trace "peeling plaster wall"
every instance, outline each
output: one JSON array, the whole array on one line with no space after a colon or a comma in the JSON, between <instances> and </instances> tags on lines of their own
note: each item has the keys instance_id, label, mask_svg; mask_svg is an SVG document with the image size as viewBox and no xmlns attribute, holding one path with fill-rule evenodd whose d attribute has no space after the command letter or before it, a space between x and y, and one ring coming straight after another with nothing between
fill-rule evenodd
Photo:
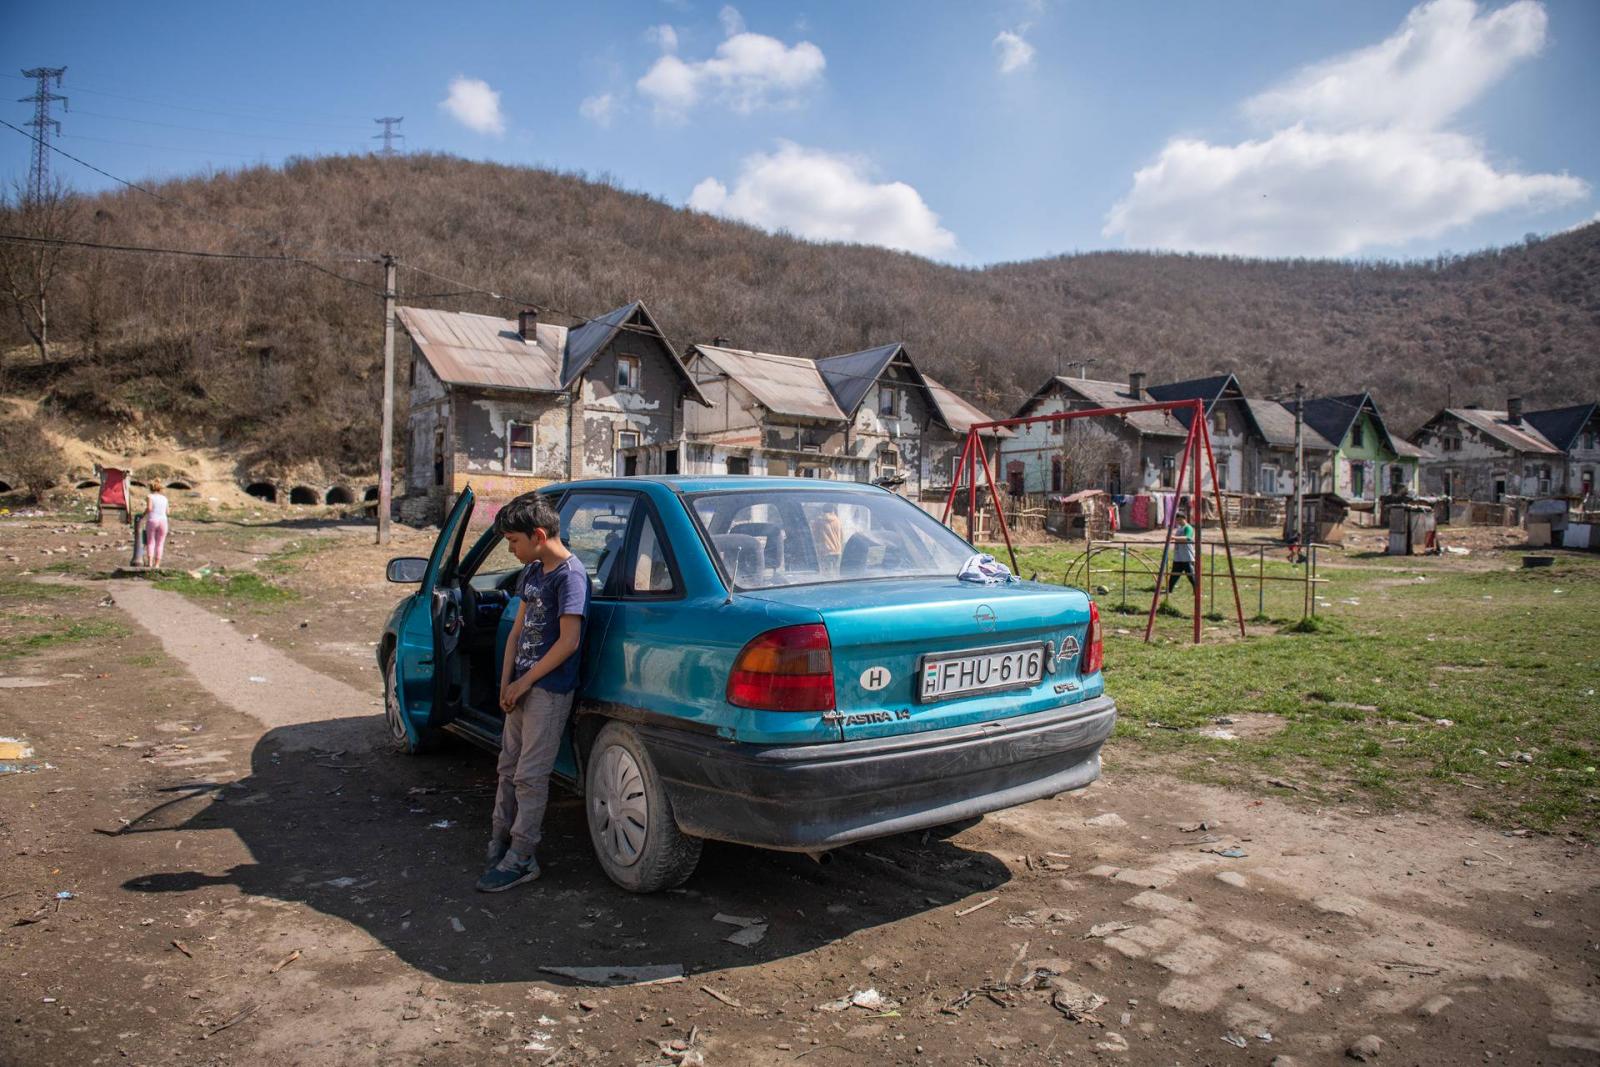
<instances>
[{"instance_id":1,"label":"peeling plaster wall","mask_svg":"<svg viewBox=\"0 0 1600 1067\"><path fill-rule=\"evenodd\" d=\"M435 487L435 448L436 430L443 427L448 441L448 408L446 387L433 372L416 346L412 343L408 379L410 383L406 404L405 487L407 493L427 493Z\"/></svg>"},{"instance_id":2,"label":"peeling plaster wall","mask_svg":"<svg viewBox=\"0 0 1600 1067\"><path fill-rule=\"evenodd\" d=\"M690 400L683 403L685 433L691 438L758 426L758 406L751 394L698 354L689 362L689 368L701 391L714 406L708 409Z\"/></svg>"},{"instance_id":3,"label":"peeling plaster wall","mask_svg":"<svg viewBox=\"0 0 1600 1067\"><path fill-rule=\"evenodd\" d=\"M683 438L683 405L698 403L685 399L685 382L661 341L650 335L621 331L594 360L579 382L580 401L574 413L575 444L581 444L581 450L568 465L573 477L609 476L615 473L615 456L621 432L638 432L640 447L646 449L636 473L660 473L646 469L659 459L662 450ZM617 389L617 356L634 356L640 360L639 390L635 391Z\"/></svg>"},{"instance_id":4,"label":"peeling plaster wall","mask_svg":"<svg viewBox=\"0 0 1600 1067\"><path fill-rule=\"evenodd\" d=\"M924 444L934 420L924 393L905 368L891 365L868 390L852 420L844 454L869 463L868 479L876 478L893 469L905 474L905 482L897 490L903 495L915 497L926 482L923 461ZM894 414L880 412L883 396L894 394ZM890 448L898 452L898 461L892 469L884 463L885 454ZM941 426L938 433L949 434Z\"/></svg>"},{"instance_id":5,"label":"peeling plaster wall","mask_svg":"<svg viewBox=\"0 0 1600 1067\"><path fill-rule=\"evenodd\" d=\"M1449 495L1456 499L1490 502L1498 500L1497 485L1505 496L1538 494L1538 469L1545 464L1550 464L1553 487L1559 492L1560 473L1565 464L1561 456L1522 454L1504 443L1472 426L1447 415L1440 415L1431 420L1417 433L1417 443L1437 454L1438 458L1428 460L1421 465L1420 484L1423 495ZM1446 450L1446 441L1459 442L1459 448ZM1532 468L1533 477L1526 477L1526 468Z\"/></svg>"},{"instance_id":6,"label":"peeling plaster wall","mask_svg":"<svg viewBox=\"0 0 1600 1067\"><path fill-rule=\"evenodd\" d=\"M1039 423L1013 427L1013 436L1004 440L999 448L1003 462L997 465L996 482L1008 481L1008 473L1016 462L1022 465L1025 494L1052 493L1052 461L1062 453L1066 423ZM1132 492L1149 482L1158 487L1161 483L1162 459L1171 456L1175 462L1182 452L1184 438L1144 437L1120 419L1095 419L1094 425L1113 434L1138 461L1124 464L1122 478L1124 491ZM1064 392L1057 388L1027 414L1032 415L1056 414L1066 410L1083 410L1094 406L1080 399L1067 405Z\"/></svg>"}]
</instances>

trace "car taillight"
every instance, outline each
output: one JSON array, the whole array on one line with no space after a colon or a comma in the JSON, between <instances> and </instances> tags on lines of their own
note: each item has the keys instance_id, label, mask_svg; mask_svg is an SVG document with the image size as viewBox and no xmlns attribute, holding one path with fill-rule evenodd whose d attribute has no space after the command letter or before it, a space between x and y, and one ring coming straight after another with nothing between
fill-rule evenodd
<instances>
[{"instance_id":1,"label":"car taillight","mask_svg":"<svg viewBox=\"0 0 1600 1067\"><path fill-rule=\"evenodd\" d=\"M831 646L826 628L821 624L805 624L776 629L757 636L744 646L735 661L727 685L727 701L733 705L760 710L787 711L821 711L834 709L835 701Z\"/></svg>"},{"instance_id":2,"label":"car taillight","mask_svg":"<svg viewBox=\"0 0 1600 1067\"><path fill-rule=\"evenodd\" d=\"M1096 603L1091 600L1089 625L1085 637L1086 648L1081 661L1080 674L1089 675L1101 671L1104 659L1103 635L1100 617Z\"/></svg>"}]
</instances>

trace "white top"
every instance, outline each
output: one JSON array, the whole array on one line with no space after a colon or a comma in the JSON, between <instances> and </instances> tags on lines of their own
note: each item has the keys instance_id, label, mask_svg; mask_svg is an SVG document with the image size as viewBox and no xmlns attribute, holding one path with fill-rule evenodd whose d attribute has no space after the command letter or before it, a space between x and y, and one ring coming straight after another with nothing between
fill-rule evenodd
<instances>
[{"instance_id":1,"label":"white top","mask_svg":"<svg viewBox=\"0 0 1600 1067\"><path fill-rule=\"evenodd\" d=\"M168 510L168 499L163 493L152 493L148 495L147 518L151 520L166 521Z\"/></svg>"}]
</instances>

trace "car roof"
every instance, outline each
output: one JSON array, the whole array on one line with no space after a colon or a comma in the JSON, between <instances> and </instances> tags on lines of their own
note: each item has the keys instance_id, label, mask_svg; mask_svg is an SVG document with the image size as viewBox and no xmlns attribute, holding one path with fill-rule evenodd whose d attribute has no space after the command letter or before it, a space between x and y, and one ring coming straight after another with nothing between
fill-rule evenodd
<instances>
[{"instance_id":1,"label":"car roof","mask_svg":"<svg viewBox=\"0 0 1600 1067\"><path fill-rule=\"evenodd\" d=\"M741 475L684 475L670 476L636 475L623 477L581 479L548 486L548 490L563 490L575 488L606 489L638 489L650 486L660 487L673 492L694 493L735 489L758 490L787 489L792 490L805 489L868 493L886 493L887 489L867 483L800 478L789 476L770 477Z\"/></svg>"}]
</instances>

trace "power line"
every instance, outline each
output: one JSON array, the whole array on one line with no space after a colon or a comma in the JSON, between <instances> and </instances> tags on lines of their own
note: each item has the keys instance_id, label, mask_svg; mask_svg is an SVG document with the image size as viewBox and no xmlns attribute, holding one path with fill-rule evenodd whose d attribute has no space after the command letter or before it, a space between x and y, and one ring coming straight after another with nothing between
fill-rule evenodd
<instances>
[{"instance_id":1,"label":"power line","mask_svg":"<svg viewBox=\"0 0 1600 1067\"><path fill-rule=\"evenodd\" d=\"M302 266L329 276L376 295L383 295L382 291L370 285L328 269L315 261L295 256L277 256L149 246L126 245L0 232L0 241L25 245L79 248L100 251L137 254L183 256L193 258L270 263L280 265Z\"/></svg>"},{"instance_id":2,"label":"power line","mask_svg":"<svg viewBox=\"0 0 1600 1067\"><path fill-rule=\"evenodd\" d=\"M382 139L383 145L380 154L385 158L392 158L395 154L394 143L396 140L405 141L405 135L395 132L395 127L404 121L403 117L390 117L374 118L374 122L383 126L382 134L373 135L372 139Z\"/></svg>"},{"instance_id":3,"label":"power line","mask_svg":"<svg viewBox=\"0 0 1600 1067\"><path fill-rule=\"evenodd\" d=\"M348 145L347 141L314 141L299 137L280 135L274 135L245 131L234 131L212 128L208 128L136 118L129 116L110 114L80 109L75 115L88 116L157 127L226 136L281 141L302 144L333 145Z\"/></svg>"},{"instance_id":4,"label":"power line","mask_svg":"<svg viewBox=\"0 0 1600 1067\"><path fill-rule=\"evenodd\" d=\"M113 92L75 84L75 93L83 93L157 107L223 117L239 118L290 125L310 126L353 131L364 119L331 113L309 112L329 118L336 118L348 120L341 124L312 122L303 119L274 117L274 109L259 109L247 104L242 106L256 110L257 114L243 114L239 112L202 108ZM0 74L0 77L25 80L15 75ZM288 114L279 110L278 115Z\"/></svg>"},{"instance_id":5,"label":"power line","mask_svg":"<svg viewBox=\"0 0 1600 1067\"><path fill-rule=\"evenodd\" d=\"M67 109L68 98L51 92L50 83L53 78L56 87L60 88L66 67L56 68L38 67L22 71L24 77L36 80L35 92L29 97L19 98L19 102L34 103L34 115L29 124L35 131L29 178L29 198L33 201L42 200L49 185L49 159L47 151L51 134L61 135L61 124L51 116L51 104L58 101Z\"/></svg>"}]
</instances>

